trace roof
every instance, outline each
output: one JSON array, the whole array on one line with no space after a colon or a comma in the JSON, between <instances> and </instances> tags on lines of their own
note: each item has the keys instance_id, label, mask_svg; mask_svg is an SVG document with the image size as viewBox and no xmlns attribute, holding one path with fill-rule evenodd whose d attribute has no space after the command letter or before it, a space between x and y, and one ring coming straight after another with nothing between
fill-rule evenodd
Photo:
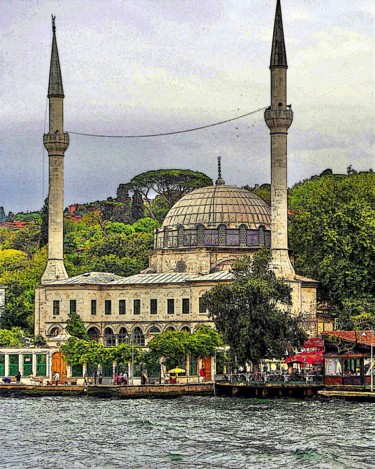
<instances>
[{"instance_id":1,"label":"roof","mask_svg":"<svg viewBox=\"0 0 375 469\"><path fill-rule=\"evenodd\" d=\"M166 227L170 229L176 229L180 224L186 228L195 229L198 224L202 224L207 228L217 228L219 224L224 224L229 228L238 228L241 224L245 224L249 229L258 229L261 224L268 230L271 228L271 215L270 208L265 201L256 195L244 189L235 186L221 185L216 185L196 189L182 197L170 210L164 219L162 227Z\"/></svg>"},{"instance_id":2,"label":"roof","mask_svg":"<svg viewBox=\"0 0 375 469\"><path fill-rule=\"evenodd\" d=\"M117 280L126 278L110 273L94 272L85 273L80 275L69 278L56 281L49 284L58 285L104 285L113 283Z\"/></svg>"},{"instance_id":3,"label":"roof","mask_svg":"<svg viewBox=\"0 0 375 469\"><path fill-rule=\"evenodd\" d=\"M52 25L53 33L52 46L50 67L50 71L48 93L48 97L57 96L64 97L63 85L62 80L57 43L55 31L55 20L52 16Z\"/></svg>"},{"instance_id":4,"label":"roof","mask_svg":"<svg viewBox=\"0 0 375 469\"><path fill-rule=\"evenodd\" d=\"M371 346L371 330L363 330L361 331L328 331L322 333L323 338L330 339L336 340L335 339L356 343L360 345L364 345ZM373 330L372 337L372 345L375 346L375 333Z\"/></svg>"},{"instance_id":5,"label":"roof","mask_svg":"<svg viewBox=\"0 0 375 469\"><path fill-rule=\"evenodd\" d=\"M270 67L287 67L287 60L285 44L283 28L282 15L280 0L277 0L274 26L271 55Z\"/></svg>"},{"instance_id":6,"label":"roof","mask_svg":"<svg viewBox=\"0 0 375 469\"><path fill-rule=\"evenodd\" d=\"M219 281L229 281L233 279L233 275L229 272L225 271L221 271L205 275L201 275L185 273L165 273L139 274L127 277L124 277L109 273L105 273L91 272L54 282L49 285L124 285L164 284L173 283L172 284Z\"/></svg>"}]
</instances>

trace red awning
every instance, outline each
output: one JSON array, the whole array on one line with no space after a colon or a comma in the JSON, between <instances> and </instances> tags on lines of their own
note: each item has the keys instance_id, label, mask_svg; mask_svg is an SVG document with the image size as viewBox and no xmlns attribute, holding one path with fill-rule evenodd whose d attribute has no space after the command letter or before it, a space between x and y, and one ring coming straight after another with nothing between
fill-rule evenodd
<instances>
[{"instance_id":1,"label":"red awning","mask_svg":"<svg viewBox=\"0 0 375 469\"><path fill-rule=\"evenodd\" d=\"M302 352L298 354L287 357L284 361L287 363L297 363L315 365L324 363L323 362L323 351L317 351L315 352Z\"/></svg>"},{"instance_id":2,"label":"red awning","mask_svg":"<svg viewBox=\"0 0 375 469\"><path fill-rule=\"evenodd\" d=\"M303 345L303 348L308 349L316 348L317 349L324 349L324 340L316 337L317 338L310 338L305 341Z\"/></svg>"}]
</instances>

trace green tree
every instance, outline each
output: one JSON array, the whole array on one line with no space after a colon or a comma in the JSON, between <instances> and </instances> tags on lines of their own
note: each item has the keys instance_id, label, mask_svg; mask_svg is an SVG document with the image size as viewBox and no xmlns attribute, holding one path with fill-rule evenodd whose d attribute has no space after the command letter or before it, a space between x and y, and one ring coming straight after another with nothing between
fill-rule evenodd
<instances>
[{"instance_id":1,"label":"green tree","mask_svg":"<svg viewBox=\"0 0 375 469\"><path fill-rule=\"evenodd\" d=\"M230 346L232 358L236 357L239 363L252 362L256 369L262 359L281 358L285 355L286 350L289 345L296 346L302 343L306 336L301 326L301 321L297 318L291 316L287 309L291 304L290 287L282 281L277 280L270 266L271 254L269 250L262 250L252 257L246 256L237 262L233 269L234 279L232 283L218 285L204 295L204 301L214 322L217 329L222 335L226 344Z\"/></svg>"},{"instance_id":2,"label":"green tree","mask_svg":"<svg viewBox=\"0 0 375 469\"><path fill-rule=\"evenodd\" d=\"M375 285L373 281L375 277L375 173L367 173L353 173L349 176L328 175L310 180L303 184L292 189L290 199L293 204L294 214L290 219L290 245L296 254L295 269L303 275L320 280L319 299L327 302L340 313L346 301L375 301Z\"/></svg>"},{"instance_id":3,"label":"green tree","mask_svg":"<svg viewBox=\"0 0 375 469\"><path fill-rule=\"evenodd\" d=\"M75 312L71 312L68 314L68 318L66 326L66 330L70 335L79 339L89 340L88 339L89 337L82 320L79 315Z\"/></svg>"},{"instance_id":4,"label":"green tree","mask_svg":"<svg viewBox=\"0 0 375 469\"><path fill-rule=\"evenodd\" d=\"M161 169L163 170L149 171L135 176L131 181L134 190L139 191L146 200L148 209L152 218L156 216L152 213L151 206L150 193L154 192L166 199L169 209L185 194L197 188L213 185L212 179L203 173L189 170L173 169Z\"/></svg>"},{"instance_id":5,"label":"green tree","mask_svg":"<svg viewBox=\"0 0 375 469\"><path fill-rule=\"evenodd\" d=\"M48 205L49 201L48 197L44 200L44 204L40 212L41 221L41 225L40 230L41 228L40 239L40 247L42 247L48 244L48 212Z\"/></svg>"},{"instance_id":6,"label":"green tree","mask_svg":"<svg viewBox=\"0 0 375 469\"><path fill-rule=\"evenodd\" d=\"M0 347L22 347L23 345L23 339L24 335L22 331L19 327L14 327L10 330L4 329L0 329Z\"/></svg>"}]
</instances>

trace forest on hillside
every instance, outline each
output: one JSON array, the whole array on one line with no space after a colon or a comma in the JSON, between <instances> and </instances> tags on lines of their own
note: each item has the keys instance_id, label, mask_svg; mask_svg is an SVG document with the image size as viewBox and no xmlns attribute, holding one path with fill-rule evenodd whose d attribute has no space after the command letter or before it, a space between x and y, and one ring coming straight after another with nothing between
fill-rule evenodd
<instances>
[{"instance_id":1,"label":"forest on hillside","mask_svg":"<svg viewBox=\"0 0 375 469\"><path fill-rule=\"evenodd\" d=\"M335 175L329 170L293 186L288 192L289 218L289 245L295 256L296 273L319 280L319 301L327 304L343 321L343 327L350 324L352 317L368 318L375 317L375 291L374 287L375 269L375 178L373 171L357 173L350 168L347 175ZM159 170L138 175L129 183L120 185L115 198L83 204L66 210L64 222L64 243L65 263L69 277L90 271L106 271L125 276L135 274L147 267L148 256L153 246L153 231L162 221L170 207L182 196L195 188L212 184L212 180L205 175L187 170ZM0 226L0 284L8 286L6 307L0 317L0 327L7 329L18 326L31 335L33 329L34 289L38 285L46 263L48 222L47 204L40 211L29 214L13 214L14 220L27 221L25 228L15 230L5 226ZM269 203L270 199L269 183L250 189Z\"/></svg>"}]
</instances>

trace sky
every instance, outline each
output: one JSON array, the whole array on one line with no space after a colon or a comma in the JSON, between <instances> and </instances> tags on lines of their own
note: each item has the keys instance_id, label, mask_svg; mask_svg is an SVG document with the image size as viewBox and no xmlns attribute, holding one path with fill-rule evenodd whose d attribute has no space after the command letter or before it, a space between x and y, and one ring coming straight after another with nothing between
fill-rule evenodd
<instances>
[{"instance_id":1,"label":"sky","mask_svg":"<svg viewBox=\"0 0 375 469\"><path fill-rule=\"evenodd\" d=\"M43 146L42 135L48 128L47 95L52 34L51 14L56 15L57 38L65 95L65 131L107 135L136 135L184 130L226 120L270 105L270 76L269 65L276 0L63 0L0 0L0 205L8 212L40 210L48 191L48 156ZM343 174L350 164L358 171L374 168L374 119L375 97L374 27L375 3L371 0L282 0L283 22L288 61L288 101L294 112L294 120L288 136L288 186L329 168ZM242 186L270 182L270 139L262 111L235 121L203 130L170 136L132 139L96 138L71 134L69 147L65 154L65 205L115 197L118 185L145 171L163 168L180 168L201 171L216 179L217 156L222 156L222 174L227 184Z\"/></svg>"}]
</instances>

